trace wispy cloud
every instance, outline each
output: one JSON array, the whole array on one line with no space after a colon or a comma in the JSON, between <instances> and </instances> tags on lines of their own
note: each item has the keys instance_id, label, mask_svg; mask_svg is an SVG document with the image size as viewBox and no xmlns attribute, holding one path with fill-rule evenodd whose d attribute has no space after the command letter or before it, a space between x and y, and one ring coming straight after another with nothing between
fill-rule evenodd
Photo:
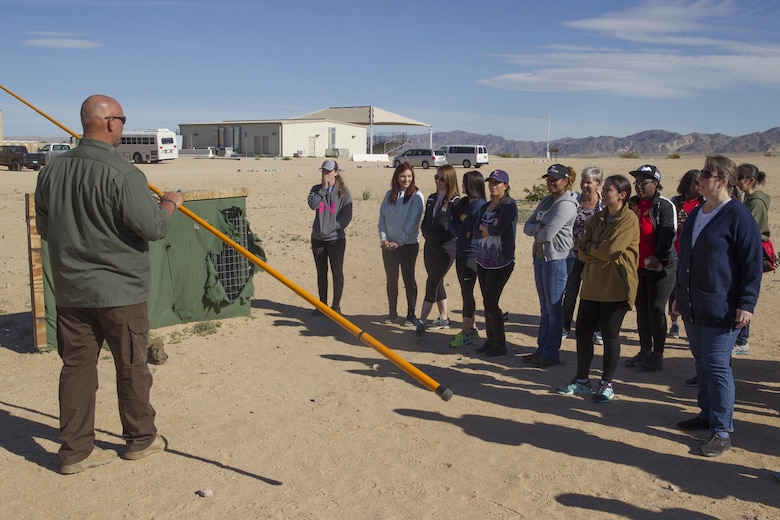
<instances>
[{"instance_id":1,"label":"wispy cloud","mask_svg":"<svg viewBox=\"0 0 780 520\"><path fill-rule=\"evenodd\" d=\"M29 46L40 47L64 49L94 49L102 46L103 44L89 40L68 38L43 38L39 39L33 39L25 40L24 44Z\"/></svg>"},{"instance_id":2,"label":"wispy cloud","mask_svg":"<svg viewBox=\"0 0 780 520\"><path fill-rule=\"evenodd\" d=\"M690 0L644 2L626 11L608 13L600 17L563 23L572 29L595 33L602 38L616 40L612 47L561 45L546 46L550 51L537 54L501 55L508 62L521 66L524 70L491 77L478 81L484 86L506 90L557 92L599 92L634 97L667 99L688 97L701 90L726 89L747 84L780 85L780 46L772 44L752 44L726 39L713 38L713 20L730 16L735 10L734 1ZM631 46L631 51L622 49L627 45ZM637 43L647 48L637 48Z\"/></svg>"}]
</instances>

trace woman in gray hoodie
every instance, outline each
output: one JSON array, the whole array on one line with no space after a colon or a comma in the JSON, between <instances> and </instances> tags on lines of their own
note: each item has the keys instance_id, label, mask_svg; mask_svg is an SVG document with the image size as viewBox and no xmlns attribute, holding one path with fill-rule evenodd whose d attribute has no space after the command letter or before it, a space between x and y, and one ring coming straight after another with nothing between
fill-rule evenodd
<instances>
[{"instance_id":1,"label":"woman in gray hoodie","mask_svg":"<svg viewBox=\"0 0 780 520\"><path fill-rule=\"evenodd\" d=\"M320 301L327 304L328 288L328 262L332 271L334 290L331 309L341 313L340 304L344 286L343 266L346 246L345 230L352 218L352 202L350 193L345 184L336 160L325 160L321 167L322 182L313 186L308 194L308 203L311 209L315 211L315 217L312 227L311 243L317 272L317 282ZM320 312L315 309L312 314L317 316Z\"/></svg>"},{"instance_id":2,"label":"woman in gray hoodie","mask_svg":"<svg viewBox=\"0 0 780 520\"><path fill-rule=\"evenodd\" d=\"M532 366L543 368L559 364L559 350L561 345L563 325L563 312L562 301L568 273L573 263L573 226L577 212L577 199L571 189L577 175L574 170L561 164L551 165L544 176L550 194L541 200L537 207L524 225L524 234L534 237L533 253L534 273L541 313L537 341L537 348L535 352L526 356L525 361Z\"/></svg>"}]
</instances>

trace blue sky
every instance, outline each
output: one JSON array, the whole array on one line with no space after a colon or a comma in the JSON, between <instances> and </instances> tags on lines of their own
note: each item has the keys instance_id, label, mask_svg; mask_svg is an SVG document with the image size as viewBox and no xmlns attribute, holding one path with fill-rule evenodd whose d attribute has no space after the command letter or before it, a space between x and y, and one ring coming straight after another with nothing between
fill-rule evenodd
<instances>
[{"instance_id":1,"label":"blue sky","mask_svg":"<svg viewBox=\"0 0 780 520\"><path fill-rule=\"evenodd\" d=\"M514 0L396 0L390 3L373 0L0 0L3 21L0 42L4 57L0 83L79 133L78 109L83 98L95 92L110 95L120 101L128 118L127 129L166 127L177 130L180 123L234 119L286 119L332 106L374 105L433 125L434 131L460 130L522 140L546 141L548 116L552 119L551 137L624 136L649 129L741 135L780 126L780 2L760 0L551 0L543 3ZM65 133L4 92L0 91L5 136L57 136Z\"/></svg>"}]
</instances>

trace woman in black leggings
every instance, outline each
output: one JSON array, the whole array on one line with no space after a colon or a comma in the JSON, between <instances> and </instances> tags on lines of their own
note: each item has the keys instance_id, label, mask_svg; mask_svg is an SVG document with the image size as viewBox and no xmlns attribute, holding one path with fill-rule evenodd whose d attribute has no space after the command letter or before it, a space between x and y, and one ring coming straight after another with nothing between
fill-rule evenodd
<instances>
[{"instance_id":1,"label":"woman in black leggings","mask_svg":"<svg viewBox=\"0 0 780 520\"><path fill-rule=\"evenodd\" d=\"M478 238L476 254L477 271L484 307L487 341L476 351L485 353L488 358L507 354L503 314L499 306L500 296L514 268L515 245L518 214L517 202L509 195L509 178L507 172L495 169L486 180L491 197L490 201L481 207L473 234Z\"/></svg>"},{"instance_id":2,"label":"woman in black leggings","mask_svg":"<svg viewBox=\"0 0 780 520\"><path fill-rule=\"evenodd\" d=\"M599 326L603 339L604 351L602 375L598 390L593 397L593 402L606 403L614 397L612 382L620 354L620 331L625 314L632 306L637 295L638 278L637 269L639 254L639 226L636 216L627 203L631 193L631 184L624 176L616 175L607 178L602 189L602 200L604 208L589 220L578 241L578 258L584 263L578 316L576 320L577 358L577 372L575 378L568 384L557 389L558 393L564 395L591 395L593 391L589 379L590 366L594 355L593 333Z\"/></svg>"},{"instance_id":3,"label":"woman in black leggings","mask_svg":"<svg viewBox=\"0 0 780 520\"><path fill-rule=\"evenodd\" d=\"M409 163L403 162L395 169L391 182L391 188L386 194L381 204L378 226L380 244L387 281L386 287L389 311L385 323L395 323L398 319L397 309L399 268L403 277L406 292L407 303L406 326L413 326L415 321L415 310L417 298L417 287L415 277L415 265L419 250L419 227L424 205L424 199L415 182L414 170Z\"/></svg>"},{"instance_id":4,"label":"woman in black leggings","mask_svg":"<svg viewBox=\"0 0 780 520\"><path fill-rule=\"evenodd\" d=\"M416 322L416 335L424 335L427 329L450 329L448 313L447 296L443 280L455 260L456 237L449 231L449 215L459 198L458 182L455 170L451 165L445 165L438 168L434 178L437 190L427 198L421 227L422 233L425 238L424 253L424 262L428 276L426 282L424 299L419 319ZM438 308L439 317L426 326L425 322L435 302Z\"/></svg>"},{"instance_id":5,"label":"woman in black leggings","mask_svg":"<svg viewBox=\"0 0 780 520\"><path fill-rule=\"evenodd\" d=\"M328 263L332 272L333 282L333 292L332 309L340 313L340 303L344 286L343 267L346 243L345 231L352 218L352 202L350 193L339 170L337 161L325 160L320 169L322 179L321 183L313 186L308 194L308 203L311 209L315 211L315 217L312 227L311 243L316 268L319 300L327 305L328 289ZM312 315L318 315L319 311L315 309Z\"/></svg>"}]
</instances>

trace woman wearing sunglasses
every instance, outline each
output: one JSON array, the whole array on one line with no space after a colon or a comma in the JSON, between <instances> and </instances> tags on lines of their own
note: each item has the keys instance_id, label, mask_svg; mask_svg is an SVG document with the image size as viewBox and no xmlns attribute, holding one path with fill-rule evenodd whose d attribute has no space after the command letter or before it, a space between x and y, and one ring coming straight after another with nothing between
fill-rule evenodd
<instances>
[{"instance_id":1,"label":"woman wearing sunglasses","mask_svg":"<svg viewBox=\"0 0 780 520\"><path fill-rule=\"evenodd\" d=\"M731 196L738 183L736 164L725 156L707 156L699 177L699 191L707 200L689 214L680 236L680 266L675 287L677 311L681 314L695 364L698 383L698 406L702 409L696 417L676 423L684 431L709 430L711 435L708 441L700 446L701 453L712 458L731 448L730 433L734 431L733 418L735 399L735 390L731 362L732 349L739 331L750 323L758 297L762 275L762 251L759 227L747 207Z\"/></svg>"},{"instance_id":2,"label":"woman wearing sunglasses","mask_svg":"<svg viewBox=\"0 0 780 520\"><path fill-rule=\"evenodd\" d=\"M455 169L448 164L437 168L434 178L437 190L427 198L421 229L425 241L423 253L425 267L428 275L425 288L425 295L419 319L415 323L417 336L425 335L427 329L450 329L448 313L447 296L443 281L446 274L454 262L456 238L450 231L448 225L450 212L459 198L458 182ZM439 317L426 326L425 322L435 302L438 308Z\"/></svg>"},{"instance_id":3,"label":"woman wearing sunglasses","mask_svg":"<svg viewBox=\"0 0 780 520\"><path fill-rule=\"evenodd\" d=\"M626 366L637 367L644 372L662 371L667 328L666 309L674 285L677 266L677 254L674 247L677 225L676 208L670 200L660 194L661 189L661 172L654 165L642 165L636 170L629 173L635 178L634 186L638 195L631 198L629 204L635 210L639 220L640 239L639 248L639 283L636 300L637 324L640 342L640 352L626 361Z\"/></svg>"}]
</instances>

